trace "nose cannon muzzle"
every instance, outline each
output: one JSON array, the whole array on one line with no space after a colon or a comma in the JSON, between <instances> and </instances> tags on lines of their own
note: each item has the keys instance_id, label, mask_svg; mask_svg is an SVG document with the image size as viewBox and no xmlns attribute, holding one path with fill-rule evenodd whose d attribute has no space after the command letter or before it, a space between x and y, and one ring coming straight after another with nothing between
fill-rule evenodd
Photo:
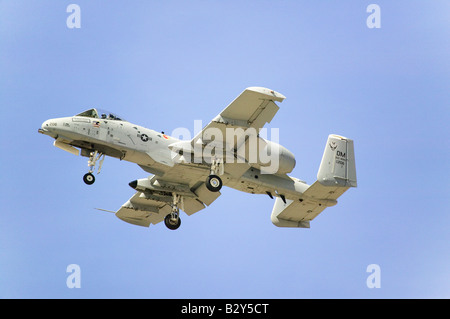
<instances>
[{"instance_id":1,"label":"nose cannon muzzle","mask_svg":"<svg viewBox=\"0 0 450 319\"><path fill-rule=\"evenodd\" d=\"M49 120L42 122L41 128L38 129L38 133L46 135L53 137L57 136L51 131L49 123L50 123L50 120Z\"/></svg>"}]
</instances>

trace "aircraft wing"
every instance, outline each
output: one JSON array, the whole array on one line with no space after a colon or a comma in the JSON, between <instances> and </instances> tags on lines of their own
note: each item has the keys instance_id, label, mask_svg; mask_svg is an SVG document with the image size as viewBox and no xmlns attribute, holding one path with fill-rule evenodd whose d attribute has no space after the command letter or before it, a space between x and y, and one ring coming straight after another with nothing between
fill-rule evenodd
<instances>
[{"instance_id":1,"label":"aircraft wing","mask_svg":"<svg viewBox=\"0 0 450 319\"><path fill-rule=\"evenodd\" d=\"M266 88L258 87L250 87L246 89L218 115L200 132L195 136L191 142L193 148L197 144L205 145L213 141L218 146L222 141L224 149L238 149L247 137L239 138L234 138L230 141L225 141L227 128L247 130L249 127L255 130L248 130L248 134L258 134L261 128L272 120L279 108L275 102L282 102L285 98L282 94ZM223 140L217 139L220 134Z\"/></svg>"},{"instance_id":2,"label":"aircraft wing","mask_svg":"<svg viewBox=\"0 0 450 319\"><path fill-rule=\"evenodd\" d=\"M116 213L117 217L132 224L148 227L152 224L156 224L164 220L165 216L171 212L173 193L183 197L183 205L179 208L189 215L199 211L209 205L220 196L220 192L212 192L207 189L204 180L209 173L208 169L187 164L188 165L176 165L160 176L154 176L142 182L145 187L137 188L138 192L131 197ZM203 148L212 145L223 150L224 156L227 150L238 150L251 135L257 135L262 127L272 120L279 108L275 102L281 102L286 98L281 94L269 89L258 87L251 87L246 89L190 141L176 142L168 147L174 151L179 150L195 153L195 148L199 146ZM225 163L224 170L229 174L237 178L250 168L247 163L232 163ZM230 141L226 141L227 133L227 128L240 129L246 133L234 136Z\"/></svg>"},{"instance_id":3,"label":"aircraft wing","mask_svg":"<svg viewBox=\"0 0 450 319\"><path fill-rule=\"evenodd\" d=\"M156 224L162 221L166 215L171 212L171 207L165 202L154 200L150 200L146 198L144 193L140 192L136 192L126 203L122 205L120 209L116 212L116 216L120 219L131 224L141 226L148 227L152 224Z\"/></svg>"},{"instance_id":4,"label":"aircraft wing","mask_svg":"<svg viewBox=\"0 0 450 319\"><path fill-rule=\"evenodd\" d=\"M182 202L179 208L188 215L193 214L208 206L220 196L220 192L210 192L206 187L204 181L194 188L190 188L189 185L167 182L156 176L136 181L136 188L138 191L125 203L120 208L115 214L120 219L131 224L148 227L152 224L154 225L164 220L165 216L171 213L174 193L182 197Z\"/></svg>"}]
</instances>

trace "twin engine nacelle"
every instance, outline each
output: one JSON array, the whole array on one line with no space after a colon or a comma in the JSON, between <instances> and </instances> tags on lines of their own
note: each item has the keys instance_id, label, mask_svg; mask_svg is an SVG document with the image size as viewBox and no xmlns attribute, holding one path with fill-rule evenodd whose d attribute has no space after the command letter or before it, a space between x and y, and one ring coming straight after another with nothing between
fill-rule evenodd
<instances>
[{"instance_id":1,"label":"twin engine nacelle","mask_svg":"<svg viewBox=\"0 0 450 319\"><path fill-rule=\"evenodd\" d=\"M240 147L236 150L226 143L218 142L209 142L204 148L200 147L198 150L192 146L190 141L181 141L170 145L169 147L172 152L172 159L175 161L181 160L188 163L193 160L200 163L204 162L210 164L213 158L224 158L224 163L243 163L247 162L250 166L259 169L262 173L271 174L286 174L291 172L294 168L296 164L295 156L289 150L277 143L266 140L258 136L244 136L238 136L238 142L246 137L245 142L239 143Z\"/></svg>"},{"instance_id":2,"label":"twin engine nacelle","mask_svg":"<svg viewBox=\"0 0 450 319\"><path fill-rule=\"evenodd\" d=\"M263 139L259 137L257 150L253 149L251 143L245 143L245 157L247 161L251 166L261 170L262 173L273 174L286 174L292 172L296 164L295 156L289 150L277 143Z\"/></svg>"}]
</instances>

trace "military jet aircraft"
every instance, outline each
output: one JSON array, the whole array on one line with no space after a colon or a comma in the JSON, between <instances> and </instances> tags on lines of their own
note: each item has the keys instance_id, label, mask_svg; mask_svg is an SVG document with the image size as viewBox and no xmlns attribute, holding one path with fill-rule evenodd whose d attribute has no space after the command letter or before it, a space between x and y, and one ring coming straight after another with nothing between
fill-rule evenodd
<instances>
[{"instance_id":1,"label":"military jet aircraft","mask_svg":"<svg viewBox=\"0 0 450 319\"><path fill-rule=\"evenodd\" d=\"M263 87L251 87L246 89L192 139L184 140L133 124L112 113L95 108L90 109L74 116L51 119L44 122L38 132L54 138L54 146L76 155L87 157L89 170L82 178L89 186L95 182L94 173L96 166L99 174L106 155L138 164L150 176L128 183L137 192L114 213L120 219L131 224L148 227L163 221L169 229L176 230L181 224L180 209L188 215L195 213L210 205L221 195L220 190L223 185L252 194L265 194L275 200L271 216L272 224L281 227L310 228L310 222L327 207L336 205L338 197L351 187L357 186L353 140L334 134L328 136L316 181L311 185L288 175L295 167L295 157L289 150L273 141L263 138L261 133L265 124L270 122L280 108L276 102L282 102L285 98L282 94Z\"/></svg>"}]
</instances>

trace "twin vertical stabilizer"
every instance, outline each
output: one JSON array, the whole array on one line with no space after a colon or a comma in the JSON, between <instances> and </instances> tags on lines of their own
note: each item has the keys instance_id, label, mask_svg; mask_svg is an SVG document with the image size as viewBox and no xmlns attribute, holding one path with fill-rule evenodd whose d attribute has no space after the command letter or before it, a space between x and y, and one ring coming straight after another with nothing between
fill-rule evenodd
<instances>
[{"instance_id":1,"label":"twin vertical stabilizer","mask_svg":"<svg viewBox=\"0 0 450 319\"><path fill-rule=\"evenodd\" d=\"M356 187L357 183L353 140L337 135L331 134L328 138L323 155L317 176L317 181L311 185L295 200L277 198L272 211L271 219L274 224L279 227L289 227L310 228L310 221L316 217L326 208L337 204L337 198L341 196L345 191L351 187Z\"/></svg>"},{"instance_id":2,"label":"twin vertical stabilizer","mask_svg":"<svg viewBox=\"0 0 450 319\"><path fill-rule=\"evenodd\" d=\"M331 186L356 187L357 185L355 162L354 145L353 140L337 135L332 134L329 135L317 176L317 180L324 186Z\"/></svg>"}]
</instances>

